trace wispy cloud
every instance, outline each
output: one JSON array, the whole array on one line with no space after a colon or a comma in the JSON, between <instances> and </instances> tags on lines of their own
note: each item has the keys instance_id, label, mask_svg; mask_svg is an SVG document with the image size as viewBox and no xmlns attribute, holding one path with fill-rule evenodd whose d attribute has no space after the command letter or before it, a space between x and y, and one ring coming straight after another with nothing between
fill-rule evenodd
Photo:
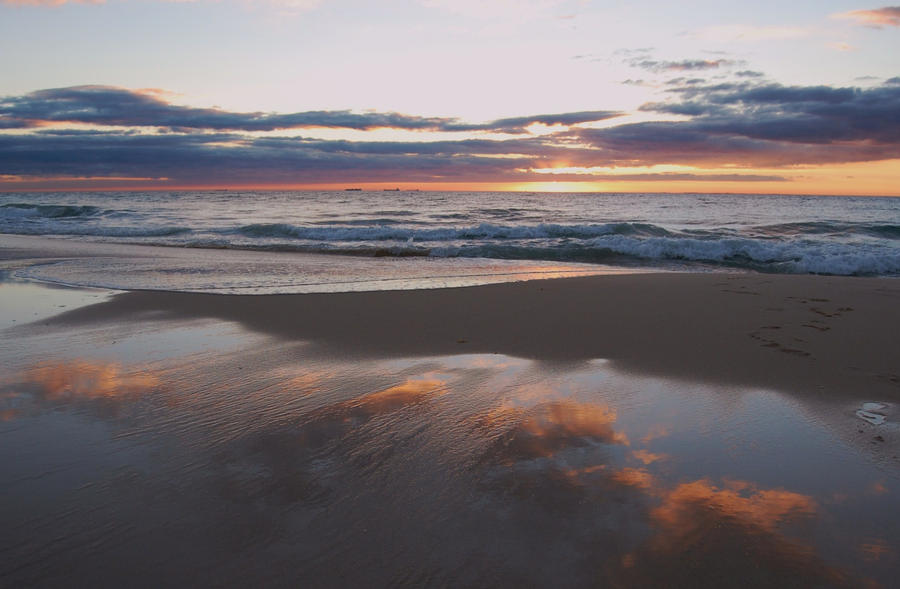
<instances>
[{"instance_id":1,"label":"wispy cloud","mask_svg":"<svg viewBox=\"0 0 900 589\"><path fill-rule=\"evenodd\" d=\"M2 3L6 5L17 6L50 6L48 7L60 6L68 3L87 4L101 4L105 3L105 0L2 0Z\"/></svg>"},{"instance_id":2,"label":"wispy cloud","mask_svg":"<svg viewBox=\"0 0 900 589\"><path fill-rule=\"evenodd\" d=\"M713 26L690 32L688 36L704 40L721 42L742 41L750 42L780 40L791 40L805 37L810 34L810 30L805 27L739 25L723 25Z\"/></svg>"},{"instance_id":3,"label":"wispy cloud","mask_svg":"<svg viewBox=\"0 0 900 589\"><path fill-rule=\"evenodd\" d=\"M324 0L246 0L251 4L259 4L276 8L283 14L299 14L308 12L314 10L320 6ZM0 3L13 6L32 6L55 7L71 3L74 4L104 4L107 0L0 0ZM203 0L159 0L163 2L182 3L190 3L199 2Z\"/></svg>"},{"instance_id":4,"label":"wispy cloud","mask_svg":"<svg viewBox=\"0 0 900 589\"><path fill-rule=\"evenodd\" d=\"M565 0L418 0L422 5L469 18L493 20L498 19L528 20L545 16L553 10L565 3Z\"/></svg>"},{"instance_id":5,"label":"wispy cloud","mask_svg":"<svg viewBox=\"0 0 900 589\"><path fill-rule=\"evenodd\" d=\"M838 51L846 52L851 51L855 51L856 47L846 42L832 42L827 45L831 49Z\"/></svg>"},{"instance_id":6,"label":"wispy cloud","mask_svg":"<svg viewBox=\"0 0 900 589\"><path fill-rule=\"evenodd\" d=\"M26 128L61 122L101 125L225 131L270 131L282 129L335 128L366 130L381 128L439 131L488 131L518 134L524 133L529 126L538 123L549 125L561 124L568 125L605 120L622 114L614 111L586 111L557 114L546 114L500 119L484 123L470 123L454 118L422 117L391 112L309 111L283 114L273 113L240 113L211 108L195 108L168 103L158 89L139 91L107 86L78 86L37 91L23 96L0 98L0 128Z\"/></svg>"},{"instance_id":7,"label":"wispy cloud","mask_svg":"<svg viewBox=\"0 0 900 589\"><path fill-rule=\"evenodd\" d=\"M726 59L717 59L713 60L703 59L689 59L673 61L669 60L643 59L637 58L627 60L626 63L631 66L657 73L672 72L698 71L718 69L725 67L730 67L745 64L741 61Z\"/></svg>"},{"instance_id":8,"label":"wispy cloud","mask_svg":"<svg viewBox=\"0 0 900 589\"><path fill-rule=\"evenodd\" d=\"M862 25L874 28L881 28L889 26L896 27L900 27L900 6L889 6L875 9L861 10L856 10L832 15L833 18L850 20Z\"/></svg>"}]
</instances>

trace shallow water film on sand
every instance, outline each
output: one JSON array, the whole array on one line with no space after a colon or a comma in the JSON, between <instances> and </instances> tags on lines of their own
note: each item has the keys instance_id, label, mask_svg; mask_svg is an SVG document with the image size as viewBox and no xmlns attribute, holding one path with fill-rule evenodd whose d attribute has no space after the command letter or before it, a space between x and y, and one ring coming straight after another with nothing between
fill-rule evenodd
<instances>
[{"instance_id":1,"label":"shallow water film on sand","mask_svg":"<svg viewBox=\"0 0 900 589\"><path fill-rule=\"evenodd\" d=\"M779 391L640 376L605 360L543 362L490 353L465 353L427 357L354 357L324 352L311 342L290 340L224 320L161 317L149 312L113 322L74 323L65 320L67 311L108 300L104 293L9 282L0 286L3 301L42 300L63 315L37 310L23 321L3 323L0 356L0 586L321 586L325 587L452 586L892 586L900 560L900 513L895 509L900 482L896 449L883 443L898 428L895 405L878 398L823 399Z\"/></svg>"}]
</instances>

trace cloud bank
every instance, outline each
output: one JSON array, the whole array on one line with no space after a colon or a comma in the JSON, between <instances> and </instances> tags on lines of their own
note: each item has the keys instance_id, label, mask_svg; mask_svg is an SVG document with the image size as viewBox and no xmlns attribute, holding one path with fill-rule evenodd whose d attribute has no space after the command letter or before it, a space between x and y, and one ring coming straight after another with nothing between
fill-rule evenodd
<instances>
[{"instance_id":1,"label":"cloud bank","mask_svg":"<svg viewBox=\"0 0 900 589\"><path fill-rule=\"evenodd\" d=\"M694 78L666 86L666 100L642 105L644 113L683 119L616 123L617 112L604 110L522 116L481 123L396 113L354 113L346 111L314 111L291 113L244 113L176 105L165 101L160 93L101 86L49 89L0 100L0 178L74 177L167 178L177 185L256 185L367 182L493 182L623 180L766 182L783 180L787 175L755 172L754 167L789 171L792 167L900 159L900 86L894 78L874 87L784 86L746 75L733 82L713 84ZM321 127L366 130L381 128L449 133L445 139L388 141L336 140L268 133L274 130L307 130ZM652 173L653 165L691 166L696 171ZM549 125L550 132L532 135L528 128L535 124ZM583 124L607 121L601 129Z\"/></svg>"},{"instance_id":2,"label":"cloud bank","mask_svg":"<svg viewBox=\"0 0 900 589\"><path fill-rule=\"evenodd\" d=\"M173 130L262 131L311 128L339 128L365 131L380 128L437 131L491 131L509 133L524 133L527 127L535 123L567 125L605 120L622 114L614 111L596 111L508 118L486 123L466 123L454 118L431 118L392 113L354 113L350 111L311 111L285 114L265 113L239 113L210 108L195 108L171 104L165 101L154 91L138 91L106 86L78 86L37 91L23 96L0 99L0 125L4 128L28 128L52 122L82 123L98 125L165 128Z\"/></svg>"}]
</instances>

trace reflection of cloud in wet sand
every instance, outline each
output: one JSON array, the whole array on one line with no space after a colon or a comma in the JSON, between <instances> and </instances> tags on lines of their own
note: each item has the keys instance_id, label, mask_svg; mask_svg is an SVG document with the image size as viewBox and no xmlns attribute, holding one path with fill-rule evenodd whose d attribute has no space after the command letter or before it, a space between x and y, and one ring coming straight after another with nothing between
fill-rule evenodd
<instances>
[{"instance_id":1,"label":"reflection of cloud in wet sand","mask_svg":"<svg viewBox=\"0 0 900 589\"><path fill-rule=\"evenodd\" d=\"M514 408L501 408L488 415L484 421L487 426L496 426L511 422L516 424L500 438L501 452L508 460L517 461L551 456L567 448L585 446L594 443L617 444L628 444L628 439L624 434L616 432L613 427L617 417L615 410L605 406L571 401L560 401L539 405L527 411Z\"/></svg>"},{"instance_id":2,"label":"reflection of cloud in wet sand","mask_svg":"<svg viewBox=\"0 0 900 589\"><path fill-rule=\"evenodd\" d=\"M660 460L667 458L667 455L659 453L653 453L646 450L637 450L632 453L634 457L646 465L648 465Z\"/></svg>"},{"instance_id":3,"label":"reflection of cloud in wet sand","mask_svg":"<svg viewBox=\"0 0 900 589\"><path fill-rule=\"evenodd\" d=\"M237 439L230 449L220 455L223 476L219 483L221 493L233 501L251 501L264 496L269 501L288 503L315 501L328 495L329 482L321 480L334 476L338 470L351 464L348 460L334 460L333 452L339 454L353 448L352 442L346 441L345 436L369 420L421 402L443 392L446 384L442 379L415 379L349 400L329 405L311 413L302 424L289 424L283 427L262 430L255 434ZM378 463L361 452L355 455L365 464ZM317 467L309 468L311 456L316 456ZM370 448L380 448L378 443L369 443ZM322 468L326 462L331 464L331 468Z\"/></svg>"},{"instance_id":4,"label":"reflection of cloud in wet sand","mask_svg":"<svg viewBox=\"0 0 900 589\"><path fill-rule=\"evenodd\" d=\"M311 420L301 427L298 435L302 446L317 446L339 438L345 432L378 415L389 413L423 400L443 391L446 383L442 380L432 379L409 379L403 383L350 400L328 406L310 416Z\"/></svg>"},{"instance_id":5,"label":"reflection of cloud in wet sand","mask_svg":"<svg viewBox=\"0 0 900 589\"><path fill-rule=\"evenodd\" d=\"M27 384L36 385L41 395L47 399L60 399L81 398L86 399L113 398L145 392L159 384L159 377L146 371L128 372L124 371L121 365L115 363L101 364L78 360L75 361L56 363L43 363L25 371L22 378Z\"/></svg>"},{"instance_id":6,"label":"reflection of cloud in wet sand","mask_svg":"<svg viewBox=\"0 0 900 589\"><path fill-rule=\"evenodd\" d=\"M693 514L699 509L717 513L722 517L740 525L757 527L767 531L774 531L779 524L792 517L815 514L816 506L811 497L782 489L760 489L751 483L740 481L728 481L721 489L705 479L692 482L680 484L673 490L665 494L663 505L652 511L653 518L664 525L684 531L691 527Z\"/></svg>"},{"instance_id":7,"label":"reflection of cloud in wet sand","mask_svg":"<svg viewBox=\"0 0 900 589\"><path fill-rule=\"evenodd\" d=\"M612 480L623 485L646 489L652 488L654 481L652 475L644 469L627 468L627 467L612 473L611 478Z\"/></svg>"},{"instance_id":8,"label":"reflection of cloud in wet sand","mask_svg":"<svg viewBox=\"0 0 900 589\"><path fill-rule=\"evenodd\" d=\"M146 369L127 370L117 363L98 363L82 360L64 362L41 362L21 372L15 381L4 383L0 398L0 420L10 420L31 412L40 405L86 405L104 412L112 411L117 412L122 405L132 402L134 398L160 386L160 377Z\"/></svg>"},{"instance_id":9,"label":"reflection of cloud in wet sand","mask_svg":"<svg viewBox=\"0 0 900 589\"><path fill-rule=\"evenodd\" d=\"M817 505L810 496L782 489L764 489L745 481L728 481L719 487L706 479L680 484L672 489L662 488L645 470L625 469L612 476L622 482L646 489L647 493L660 498L661 504L650 511L650 521L656 526L656 533L638 549L624 556L612 569L611 575L619 585L648 585L666 578L666 586L759 586L775 584L786 586L826 586L841 585L847 580L840 571L826 566L816 555L812 547L786 537L780 529L783 525L802 521L816 515Z\"/></svg>"},{"instance_id":10,"label":"reflection of cloud in wet sand","mask_svg":"<svg viewBox=\"0 0 900 589\"><path fill-rule=\"evenodd\" d=\"M350 407L363 414L372 415L394 410L419 400L430 394L435 394L446 386L444 381L435 379L415 380L410 379L399 385L369 394L354 402L349 403Z\"/></svg>"},{"instance_id":11,"label":"reflection of cloud in wet sand","mask_svg":"<svg viewBox=\"0 0 900 589\"><path fill-rule=\"evenodd\" d=\"M889 559L893 560L894 552L888 544L882 539L875 538L861 543L859 549L863 556L863 559L867 562L875 562L885 559Z\"/></svg>"}]
</instances>

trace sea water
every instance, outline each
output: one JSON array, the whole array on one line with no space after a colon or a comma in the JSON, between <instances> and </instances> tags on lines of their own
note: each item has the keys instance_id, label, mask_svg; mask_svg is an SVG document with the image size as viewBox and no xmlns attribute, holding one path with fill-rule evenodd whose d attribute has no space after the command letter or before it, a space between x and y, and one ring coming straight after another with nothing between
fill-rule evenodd
<instances>
[{"instance_id":1,"label":"sea water","mask_svg":"<svg viewBox=\"0 0 900 589\"><path fill-rule=\"evenodd\" d=\"M264 287L261 292L303 292L313 290L368 290L387 280L392 289L458 285L450 277L471 277L459 284L512 280L542 272L579 274L605 272L615 268L713 271L721 269L781 273L886 276L900 276L900 198L769 195L374 191L191 191L187 192L77 192L0 194L0 233L62 237L79 242L168 246L169 255L143 256L142 265L111 270L95 260L45 267L34 277L89 286L215 291ZM233 256L200 254L198 250L294 253L267 269L260 256L237 263ZM247 268L255 270L260 280L249 280ZM153 260L177 259L155 267ZM275 280L269 270L284 274Z\"/></svg>"}]
</instances>

